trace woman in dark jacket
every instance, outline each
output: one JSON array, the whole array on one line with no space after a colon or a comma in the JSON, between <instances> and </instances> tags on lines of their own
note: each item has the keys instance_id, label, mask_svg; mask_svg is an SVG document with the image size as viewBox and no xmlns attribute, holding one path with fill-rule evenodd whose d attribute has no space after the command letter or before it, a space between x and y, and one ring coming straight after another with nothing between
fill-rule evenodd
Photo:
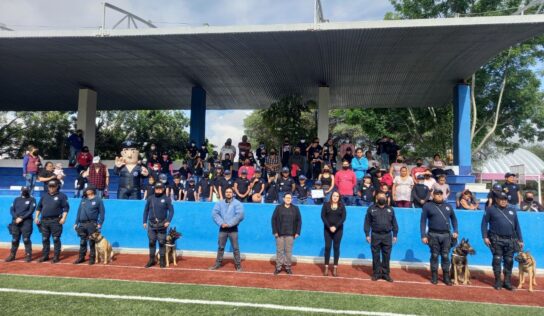
<instances>
[{"instance_id":1,"label":"woman in dark jacket","mask_svg":"<svg viewBox=\"0 0 544 316\"><path fill-rule=\"evenodd\" d=\"M276 267L274 273L276 275L280 273L284 266L287 274L292 274L291 268L293 244L295 239L300 235L302 222L299 208L295 205L291 204L292 200L292 193L287 193L284 198L284 202L276 207L272 217L272 230L276 240Z\"/></svg>"},{"instance_id":2,"label":"woman in dark jacket","mask_svg":"<svg viewBox=\"0 0 544 316\"><path fill-rule=\"evenodd\" d=\"M331 194L331 200L323 205L321 215L322 220L324 224L325 250L325 257L324 276L328 276L331 248L331 244L333 245L334 253L334 257L333 276L337 277L337 268L340 252L340 245L343 233L343 224L346 218L346 208L341 202L339 193L336 191Z\"/></svg>"}]
</instances>

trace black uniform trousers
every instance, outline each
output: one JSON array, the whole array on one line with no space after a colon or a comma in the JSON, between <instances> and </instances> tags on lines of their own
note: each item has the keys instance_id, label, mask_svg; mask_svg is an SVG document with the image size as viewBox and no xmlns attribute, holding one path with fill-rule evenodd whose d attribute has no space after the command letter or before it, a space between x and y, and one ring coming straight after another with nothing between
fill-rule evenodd
<instances>
[{"instance_id":1,"label":"black uniform trousers","mask_svg":"<svg viewBox=\"0 0 544 316\"><path fill-rule=\"evenodd\" d=\"M392 248L392 236L391 232L384 233L372 232L371 237L371 250L373 258L373 274L378 277L382 276L389 275L390 271L390 256Z\"/></svg>"},{"instance_id":2,"label":"black uniform trousers","mask_svg":"<svg viewBox=\"0 0 544 316\"><path fill-rule=\"evenodd\" d=\"M518 241L511 237L502 237L494 234L490 234L489 237L491 243L490 247L493 257L492 262L492 266L495 277L500 277L501 269L501 260L503 264L503 271L505 276L511 276L512 272L513 264L514 247L514 243Z\"/></svg>"},{"instance_id":3,"label":"black uniform trousers","mask_svg":"<svg viewBox=\"0 0 544 316\"><path fill-rule=\"evenodd\" d=\"M61 249L61 238L63 227L59 222L61 218L43 218L41 221L40 228L42 235L42 246L43 244L42 255L44 257L49 257L50 247L50 240L51 236L53 237L54 249L54 256L57 257L60 255Z\"/></svg>"},{"instance_id":4,"label":"black uniform trousers","mask_svg":"<svg viewBox=\"0 0 544 316\"><path fill-rule=\"evenodd\" d=\"M325 227L324 233L325 243L324 258L325 256L325 264L328 265L330 261L331 247L332 245L334 252L334 265L338 265L340 253L340 244L342 239L343 233L343 225L333 233L327 228Z\"/></svg>"},{"instance_id":5,"label":"black uniform trousers","mask_svg":"<svg viewBox=\"0 0 544 316\"><path fill-rule=\"evenodd\" d=\"M138 188L132 188L120 187L118 191L118 199L133 200L141 200L141 190Z\"/></svg>"},{"instance_id":6,"label":"black uniform trousers","mask_svg":"<svg viewBox=\"0 0 544 316\"><path fill-rule=\"evenodd\" d=\"M11 253L15 254L19 246L20 242L21 236L23 237L23 241L25 248L25 252L28 256L32 254L32 244L30 238L33 231L33 223L32 218L27 218L17 225L14 220L9 226L12 237L11 249Z\"/></svg>"},{"instance_id":7,"label":"black uniform trousers","mask_svg":"<svg viewBox=\"0 0 544 316\"><path fill-rule=\"evenodd\" d=\"M90 258L94 260L96 256L95 241L93 240L89 240L89 238L93 233L97 231L97 223L93 221L84 221L86 222L81 222L77 228L77 233L80 238L80 247L79 254L80 258L84 258L86 254L87 248L87 241L90 249Z\"/></svg>"},{"instance_id":8,"label":"black uniform trousers","mask_svg":"<svg viewBox=\"0 0 544 316\"><path fill-rule=\"evenodd\" d=\"M451 236L449 232L443 233L429 232L427 235L428 241L428 245L430 248L431 253L430 262L431 271L435 272L438 271L438 262L440 256L442 272L446 274L449 273L450 264L449 255L451 247Z\"/></svg>"},{"instance_id":9,"label":"black uniform trousers","mask_svg":"<svg viewBox=\"0 0 544 316\"><path fill-rule=\"evenodd\" d=\"M162 258L165 256L166 234L167 230L164 226L158 227L157 226L151 227L151 225L148 225L149 252L150 259L155 259L156 249L156 245L158 241L159 247L159 254ZM164 224L162 222L157 225Z\"/></svg>"}]
</instances>

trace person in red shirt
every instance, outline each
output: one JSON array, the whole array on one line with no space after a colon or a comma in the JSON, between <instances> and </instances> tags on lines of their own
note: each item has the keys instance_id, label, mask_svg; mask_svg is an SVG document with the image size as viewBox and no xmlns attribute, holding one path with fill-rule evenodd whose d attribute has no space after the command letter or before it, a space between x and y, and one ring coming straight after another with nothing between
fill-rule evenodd
<instances>
[{"instance_id":1,"label":"person in red shirt","mask_svg":"<svg viewBox=\"0 0 544 316\"><path fill-rule=\"evenodd\" d=\"M382 172L382 178L380 179L380 183L382 184L386 184L390 187L392 187L393 183L393 179L394 180L391 174L384 170Z\"/></svg>"},{"instance_id":2,"label":"person in red shirt","mask_svg":"<svg viewBox=\"0 0 544 316\"><path fill-rule=\"evenodd\" d=\"M415 183L416 181L417 183L417 178L416 178L418 174L423 174L429 169L423 164L423 160L422 158L418 158L416 161L416 167L412 168L411 171L411 175Z\"/></svg>"},{"instance_id":3,"label":"person in red shirt","mask_svg":"<svg viewBox=\"0 0 544 316\"><path fill-rule=\"evenodd\" d=\"M335 184L342 198L342 203L348 206L353 204L354 196L354 190L357 184L357 179L354 171L350 169L350 163L347 161L342 161L342 170L339 170L335 175Z\"/></svg>"},{"instance_id":4,"label":"person in red shirt","mask_svg":"<svg viewBox=\"0 0 544 316\"><path fill-rule=\"evenodd\" d=\"M244 162L244 165L239 167L238 172L238 177L241 177L243 169L244 170L245 170L248 179L253 179L253 175L255 174L255 167L251 164L251 160L250 159L246 159Z\"/></svg>"},{"instance_id":5,"label":"person in red shirt","mask_svg":"<svg viewBox=\"0 0 544 316\"><path fill-rule=\"evenodd\" d=\"M76 162L77 160L77 167L78 173L81 173L81 171L86 170L91 164L93 160L93 155L89 152L89 148L85 145L80 152L77 155Z\"/></svg>"}]
</instances>

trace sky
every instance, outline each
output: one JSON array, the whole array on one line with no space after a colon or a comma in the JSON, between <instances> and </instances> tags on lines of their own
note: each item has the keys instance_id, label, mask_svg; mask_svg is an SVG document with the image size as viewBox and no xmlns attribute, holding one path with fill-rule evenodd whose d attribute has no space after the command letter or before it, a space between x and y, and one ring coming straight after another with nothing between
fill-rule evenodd
<instances>
[{"instance_id":1,"label":"sky","mask_svg":"<svg viewBox=\"0 0 544 316\"><path fill-rule=\"evenodd\" d=\"M162 0L108 0L108 2L152 22L160 28L183 26L198 26L206 23L210 25L245 25L313 22L314 0ZM101 4L104 0L0 0L0 22L15 30L96 29L102 24L103 8ZM325 18L335 22L352 21L382 20L387 11L393 11L389 0L321 0ZM231 137L234 143L238 142L243 134L243 119L252 112L251 111L207 111L206 122L206 136L212 144L221 146L227 137ZM109 9L106 13L106 27L114 25L123 15ZM188 116L190 111L185 111Z\"/></svg>"}]
</instances>

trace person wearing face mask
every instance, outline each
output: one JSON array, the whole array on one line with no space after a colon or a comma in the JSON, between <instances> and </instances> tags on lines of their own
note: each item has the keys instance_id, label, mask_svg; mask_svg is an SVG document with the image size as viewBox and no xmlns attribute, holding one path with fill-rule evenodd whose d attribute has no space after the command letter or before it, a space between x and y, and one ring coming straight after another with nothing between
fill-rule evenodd
<instances>
[{"instance_id":1,"label":"person wearing face mask","mask_svg":"<svg viewBox=\"0 0 544 316\"><path fill-rule=\"evenodd\" d=\"M302 138L297 145L298 148L300 148L300 154L306 157L307 159L307 146L306 139L304 138Z\"/></svg>"},{"instance_id":2,"label":"person wearing face mask","mask_svg":"<svg viewBox=\"0 0 544 316\"><path fill-rule=\"evenodd\" d=\"M281 159L282 167L288 167L289 163L289 160L291 156L292 148L293 150L291 143L290 145L289 138L287 137L285 137L283 144L282 144L280 153Z\"/></svg>"},{"instance_id":3,"label":"person wearing face mask","mask_svg":"<svg viewBox=\"0 0 544 316\"><path fill-rule=\"evenodd\" d=\"M424 166L422 158L417 158L416 163L416 167L413 167L410 172L412 178L415 183L417 180L417 175L422 174L423 174L428 170L426 166Z\"/></svg>"},{"instance_id":4,"label":"person wearing face mask","mask_svg":"<svg viewBox=\"0 0 544 316\"><path fill-rule=\"evenodd\" d=\"M450 260L449 256L451 248L454 247L453 240L457 240L458 234L458 222L453 208L444 201L443 193L440 189L433 192L433 200L423 206L420 221L420 229L421 239L423 243L429 246L431 253L430 261L431 273L431 283L436 285L438 282L438 262L440 258L443 275L443 282L450 287L452 284L450 276ZM426 229L428 226L428 232Z\"/></svg>"},{"instance_id":5,"label":"person wearing face mask","mask_svg":"<svg viewBox=\"0 0 544 316\"><path fill-rule=\"evenodd\" d=\"M342 164L342 170L339 170L335 175L335 184L341 197L343 204L347 206L353 205L354 201L354 195L355 189L357 185L357 181L355 173L350 168L349 162L345 161Z\"/></svg>"},{"instance_id":6,"label":"person wearing face mask","mask_svg":"<svg viewBox=\"0 0 544 316\"><path fill-rule=\"evenodd\" d=\"M398 176L400 176L400 169L403 167L407 167L407 166L404 162L404 157L399 155L396 160L395 162L391 163L390 167L389 172L393 179Z\"/></svg>"},{"instance_id":7,"label":"person wearing face mask","mask_svg":"<svg viewBox=\"0 0 544 316\"><path fill-rule=\"evenodd\" d=\"M273 148L271 149L270 150L270 154L266 157L265 162L265 168L268 174L272 172L275 174L279 173L281 169L281 163L279 157L276 152L277 151Z\"/></svg>"},{"instance_id":8,"label":"person wearing face mask","mask_svg":"<svg viewBox=\"0 0 544 316\"><path fill-rule=\"evenodd\" d=\"M203 165L205 169L209 169L210 167L207 163L208 150L207 147L207 140L205 143L201 145L201 146L198 150L198 156L202 161Z\"/></svg>"},{"instance_id":9,"label":"person wearing face mask","mask_svg":"<svg viewBox=\"0 0 544 316\"><path fill-rule=\"evenodd\" d=\"M91 165L93 158L92 154L90 152L88 147L86 146L85 145L77 155L77 172L81 174L81 171L85 170Z\"/></svg>"},{"instance_id":10,"label":"person wearing face mask","mask_svg":"<svg viewBox=\"0 0 544 316\"><path fill-rule=\"evenodd\" d=\"M325 165L321 174L320 173L317 179L321 184L324 191L325 198L324 201L327 202L330 200L330 197L335 188L336 184L335 179L335 175L332 174L331 169L329 165Z\"/></svg>"},{"instance_id":11,"label":"person wearing face mask","mask_svg":"<svg viewBox=\"0 0 544 316\"><path fill-rule=\"evenodd\" d=\"M289 167L291 170L291 176L297 180L300 175L305 175L307 172L307 161L306 157L302 154L301 149L298 145L297 147L295 147L294 153L289 159L289 164L288 162Z\"/></svg>"},{"instance_id":12,"label":"person wearing face mask","mask_svg":"<svg viewBox=\"0 0 544 316\"><path fill-rule=\"evenodd\" d=\"M535 212L544 212L544 209L542 205L538 202L534 200L534 193L532 192L526 192L525 196L523 200L520 204L520 210L522 211Z\"/></svg>"},{"instance_id":13,"label":"person wearing face mask","mask_svg":"<svg viewBox=\"0 0 544 316\"><path fill-rule=\"evenodd\" d=\"M31 236L33 229L32 217L36 207L36 201L30 194L31 191L29 187L21 187L21 196L14 199L10 209L12 220L8 227L9 232L12 236L11 247L9 256L5 260L6 263L14 260L18 249L21 237L22 236L25 249L25 262L30 262L32 259L32 249Z\"/></svg>"},{"instance_id":14,"label":"person wearing face mask","mask_svg":"<svg viewBox=\"0 0 544 316\"><path fill-rule=\"evenodd\" d=\"M218 247L215 264L208 269L215 270L221 268L226 244L228 238L233 249L233 253L236 271L242 271L241 264L241 259L238 238L238 226L244 218L244 210L243 205L239 200L234 199L233 194L234 193L232 187L225 190L225 199L216 203L213 208L212 213L212 217L215 223L219 226Z\"/></svg>"},{"instance_id":15,"label":"person wearing face mask","mask_svg":"<svg viewBox=\"0 0 544 316\"><path fill-rule=\"evenodd\" d=\"M267 153L266 147L265 144L261 143L257 149L256 152L256 159L258 162L260 167L263 169L265 168L266 158L268 154Z\"/></svg>"},{"instance_id":16,"label":"person wearing face mask","mask_svg":"<svg viewBox=\"0 0 544 316\"><path fill-rule=\"evenodd\" d=\"M197 146L195 141L191 141L187 150L187 161L190 168L193 169L195 164L196 159L199 153L199 150Z\"/></svg>"},{"instance_id":17,"label":"person wearing face mask","mask_svg":"<svg viewBox=\"0 0 544 316\"><path fill-rule=\"evenodd\" d=\"M334 144L333 138L329 138L325 144L323 146L323 159L325 164L329 164L331 166L333 170L336 170L336 160L338 155L338 151L337 148Z\"/></svg>"},{"instance_id":18,"label":"person wearing face mask","mask_svg":"<svg viewBox=\"0 0 544 316\"><path fill-rule=\"evenodd\" d=\"M238 143L239 159L239 165L242 165L248 157L252 147L250 142L248 142L248 138L246 134L242 136L242 141Z\"/></svg>"},{"instance_id":19,"label":"person wearing face mask","mask_svg":"<svg viewBox=\"0 0 544 316\"><path fill-rule=\"evenodd\" d=\"M171 160L169 155L168 152L163 152L161 158L160 163L161 173L169 174L173 175L173 161Z\"/></svg>"},{"instance_id":20,"label":"person wearing face mask","mask_svg":"<svg viewBox=\"0 0 544 316\"><path fill-rule=\"evenodd\" d=\"M232 139L230 138L228 138L223 146L220 151L220 160L225 160L226 153L227 154L229 154L230 159L233 161L235 161L236 153L236 147L232 145Z\"/></svg>"},{"instance_id":21,"label":"person wearing face mask","mask_svg":"<svg viewBox=\"0 0 544 316\"><path fill-rule=\"evenodd\" d=\"M379 191L376 195L376 204L368 207L364 224L364 230L367 242L371 244L371 249L373 260L373 270L372 281L383 279L389 282L394 282L390 275L390 257L392 246L397 240L398 226L393 207L387 205L385 193Z\"/></svg>"},{"instance_id":22,"label":"person wearing face mask","mask_svg":"<svg viewBox=\"0 0 544 316\"><path fill-rule=\"evenodd\" d=\"M243 172L247 172L246 173L248 179L252 179L255 172L255 168L250 159L248 157L243 163L243 165L240 165L238 171L238 178L240 178Z\"/></svg>"},{"instance_id":23,"label":"person wearing face mask","mask_svg":"<svg viewBox=\"0 0 544 316\"><path fill-rule=\"evenodd\" d=\"M166 241L166 232L171 222L174 215L174 209L170 197L165 195L165 186L160 182L156 182L154 189L154 194L147 199L143 215L143 228L147 231L149 242L149 260L145 267L148 268L156 264L155 258L156 254L156 244L159 243L159 260L161 269L166 267L165 255Z\"/></svg>"},{"instance_id":24,"label":"person wearing face mask","mask_svg":"<svg viewBox=\"0 0 544 316\"><path fill-rule=\"evenodd\" d=\"M150 143L149 151L148 151L146 156L148 161L152 160L152 156L155 155L157 160L158 158L158 151L157 147L153 142L151 145Z\"/></svg>"}]
</instances>

